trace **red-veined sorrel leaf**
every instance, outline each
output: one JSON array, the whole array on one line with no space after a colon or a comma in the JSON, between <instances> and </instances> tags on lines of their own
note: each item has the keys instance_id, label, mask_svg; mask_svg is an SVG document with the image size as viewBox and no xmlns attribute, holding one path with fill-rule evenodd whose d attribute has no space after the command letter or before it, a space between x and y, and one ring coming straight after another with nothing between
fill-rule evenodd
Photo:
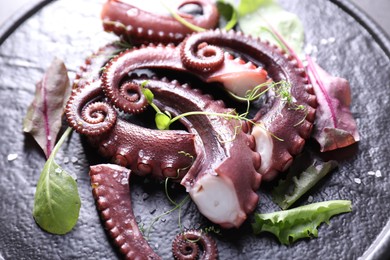
<instances>
[{"instance_id":1,"label":"red-veined sorrel leaf","mask_svg":"<svg viewBox=\"0 0 390 260\"><path fill-rule=\"evenodd\" d=\"M345 79L333 76L329 74L318 65L308 56L307 58L308 64L307 68L308 74L315 91L317 97L318 105L316 116L315 126L313 136L320 144L322 152L344 147L348 146L360 140L356 123L350 111L351 97L351 92L349 82Z\"/></svg>"},{"instance_id":2,"label":"red-veined sorrel leaf","mask_svg":"<svg viewBox=\"0 0 390 260\"><path fill-rule=\"evenodd\" d=\"M46 72L41 81L36 84L36 90L34 99L29 107L23 122L23 131L31 134L43 150L48 159L55 144L55 140L61 127L62 116L65 104L70 94L71 89L66 67L60 59L55 58Z\"/></svg>"}]
</instances>

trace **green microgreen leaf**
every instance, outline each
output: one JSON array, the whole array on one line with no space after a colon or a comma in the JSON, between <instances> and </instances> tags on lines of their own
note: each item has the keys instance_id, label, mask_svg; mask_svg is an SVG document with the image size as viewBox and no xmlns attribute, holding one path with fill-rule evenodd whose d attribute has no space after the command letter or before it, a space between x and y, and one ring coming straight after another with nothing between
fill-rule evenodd
<instances>
[{"instance_id":1,"label":"green microgreen leaf","mask_svg":"<svg viewBox=\"0 0 390 260\"><path fill-rule=\"evenodd\" d=\"M305 238L318 237L318 232L317 227L324 222L329 223L330 218L335 215L352 211L351 201L347 200L333 200L310 204L292 209L270 213L262 214L255 214L255 221L252 225L253 231L256 235L262 232L269 232L274 234L282 244L289 245L299 239Z\"/></svg>"},{"instance_id":2,"label":"green microgreen leaf","mask_svg":"<svg viewBox=\"0 0 390 260\"><path fill-rule=\"evenodd\" d=\"M313 187L324 177L339 165L336 161L331 161L320 163L316 161L309 167L306 170L299 174L290 170L285 179L279 181L278 185L276 186L272 192L272 197L273 201L279 205L283 210L287 209L294 203L303 195Z\"/></svg>"},{"instance_id":3,"label":"green microgreen leaf","mask_svg":"<svg viewBox=\"0 0 390 260\"><path fill-rule=\"evenodd\" d=\"M171 118L166 114L161 112L157 112L155 116L155 119L156 125L159 130L168 130L171 123Z\"/></svg>"},{"instance_id":4,"label":"green microgreen leaf","mask_svg":"<svg viewBox=\"0 0 390 260\"><path fill-rule=\"evenodd\" d=\"M73 129L68 128L63 135L54 148L50 156L46 162L40 176L35 193L33 216L36 222L41 228L50 233L57 234L67 234L76 225L78 218L81 204L76 181L64 170L55 162L54 158L60 147L64 142Z\"/></svg>"},{"instance_id":5,"label":"green microgreen leaf","mask_svg":"<svg viewBox=\"0 0 390 260\"><path fill-rule=\"evenodd\" d=\"M148 104L152 104L154 99L154 95L150 89L148 89L144 88L142 91L145 96L147 100Z\"/></svg>"}]
</instances>

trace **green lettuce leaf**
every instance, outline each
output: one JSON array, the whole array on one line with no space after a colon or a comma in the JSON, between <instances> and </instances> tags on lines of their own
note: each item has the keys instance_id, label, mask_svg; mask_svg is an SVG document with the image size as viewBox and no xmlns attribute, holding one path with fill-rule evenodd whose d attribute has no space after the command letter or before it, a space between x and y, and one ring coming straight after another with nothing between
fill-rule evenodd
<instances>
[{"instance_id":1,"label":"green lettuce leaf","mask_svg":"<svg viewBox=\"0 0 390 260\"><path fill-rule=\"evenodd\" d=\"M54 157L62 144L70 133L72 128L68 128L54 148L50 156L46 162L42 171L37 185L34 202L33 216L37 224L46 231L53 234L64 234L69 232L76 225L78 218L81 204L76 181L54 161Z\"/></svg>"},{"instance_id":2,"label":"green lettuce leaf","mask_svg":"<svg viewBox=\"0 0 390 260\"><path fill-rule=\"evenodd\" d=\"M279 205L283 210L287 209L309 190L325 176L335 168L339 165L334 160L322 163L315 162L309 167L304 171L297 176L295 172L290 171L284 180L280 180L277 186L273 189L272 193L272 197L273 201Z\"/></svg>"},{"instance_id":3,"label":"green lettuce leaf","mask_svg":"<svg viewBox=\"0 0 390 260\"><path fill-rule=\"evenodd\" d=\"M275 35L276 31L287 42L295 52L299 54L302 52L304 44L304 29L302 24L297 15L294 14L285 10L275 1L268 0L266 1L256 1L256 5L250 5L251 1L241 1L241 4L239 8L239 14L241 14L238 20L241 29L244 33L259 37L264 40L267 40L282 48L286 48Z\"/></svg>"},{"instance_id":4,"label":"green lettuce leaf","mask_svg":"<svg viewBox=\"0 0 390 260\"><path fill-rule=\"evenodd\" d=\"M238 13L236 9L230 4L228 3L224 3L226 2L222 0L218 0L220 1L217 1L217 6L219 13L224 19L224 21L222 22L226 23L222 25L226 31L231 29L237 24L238 20ZM221 28L221 23L220 26Z\"/></svg>"},{"instance_id":5,"label":"green lettuce leaf","mask_svg":"<svg viewBox=\"0 0 390 260\"><path fill-rule=\"evenodd\" d=\"M254 233L258 234L262 232L269 232L275 235L282 244L289 245L299 239L305 238L318 237L318 232L317 227L324 222L329 223L330 218L335 215L348 212L351 212L352 208L351 201L347 200L334 200L332 201L328 201L311 204L287 210L264 214L255 214L255 220L252 226Z\"/></svg>"}]
</instances>

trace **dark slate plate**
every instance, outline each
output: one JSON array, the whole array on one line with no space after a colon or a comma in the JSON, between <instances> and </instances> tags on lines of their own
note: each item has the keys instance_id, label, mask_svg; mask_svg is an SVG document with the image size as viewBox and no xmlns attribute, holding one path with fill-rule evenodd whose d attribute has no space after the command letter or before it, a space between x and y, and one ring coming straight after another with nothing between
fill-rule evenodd
<instances>
[{"instance_id":1,"label":"dark slate plate","mask_svg":"<svg viewBox=\"0 0 390 260\"><path fill-rule=\"evenodd\" d=\"M252 236L248 222L239 230L225 232L221 235L210 232L217 239L221 259L359 259L385 259L389 251L390 186L388 173L390 140L388 136L390 100L388 92L390 83L389 42L371 21L347 1L295 0L285 0L281 3L288 9L300 16L306 29L307 46L314 50L313 54L324 68L332 73L349 79L352 87L353 102L352 110L358 124L361 137L360 143L337 154L340 165L339 169L330 175L309 194L314 202L332 199L350 199L353 203L353 213L333 217L329 225L322 225L319 229L319 239L302 240L289 247L280 245L271 235ZM77 175L82 204L80 219L74 230L65 236L58 236L47 234L38 228L31 215L36 182L45 160L41 152L32 139L22 133L22 120L33 97L35 83L40 79L45 69L55 56L64 60L72 76L85 57L100 46L115 38L102 31L99 16L101 1L84 0L74 1L40 1L1 30L0 53L0 103L2 107L0 114L0 135L1 151L0 170L0 259L117 259L117 255L102 227L92 198L88 174L88 164L99 162L95 155L77 134L73 135L69 144L62 149L56 160L68 170ZM152 182L146 183L142 180L135 180L131 186L135 213L139 222L148 225L155 216L171 208L165 197L162 186ZM177 231L178 213L174 212L157 222L150 236L150 244L165 259L171 259L170 249L172 240ZM195 207L190 204L183 208L182 214L184 226L210 226L197 212ZM267 212L277 210L265 192L257 210ZM378 171L382 175L377 177L367 174L371 171ZM7 155L17 155L16 160L9 160ZM307 203L307 195L300 203Z\"/></svg>"}]
</instances>

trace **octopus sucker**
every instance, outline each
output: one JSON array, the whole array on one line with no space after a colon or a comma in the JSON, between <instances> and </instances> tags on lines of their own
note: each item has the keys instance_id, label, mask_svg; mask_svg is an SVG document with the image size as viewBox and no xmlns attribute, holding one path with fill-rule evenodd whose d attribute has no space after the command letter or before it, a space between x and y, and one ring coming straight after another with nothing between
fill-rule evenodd
<instances>
[{"instance_id":1,"label":"octopus sucker","mask_svg":"<svg viewBox=\"0 0 390 260\"><path fill-rule=\"evenodd\" d=\"M112 238L115 244L120 250L123 255L128 256L126 259L161 259L150 247L144 238L139 228L132 210L130 189L129 182L130 170L116 165L108 164L91 166L90 173L93 195L96 199L97 207L100 212L108 233Z\"/></svg>"},{"instance_id":2,"label":"octopus sucker","mask_svg":"<svg viewBox=\"0 0 390 260\"><path fill-rule=\"evenodd\" d=\"M178 260L190 260L194 259L209 260L214 260L218 259L218 251L217 246L215 242L210 235L203 232L199 230L187 230L177 235L173 241L172 245L172 249L173 257ZM203 251L202 255L199 251Z\"/></svg>"}]
</instances>

